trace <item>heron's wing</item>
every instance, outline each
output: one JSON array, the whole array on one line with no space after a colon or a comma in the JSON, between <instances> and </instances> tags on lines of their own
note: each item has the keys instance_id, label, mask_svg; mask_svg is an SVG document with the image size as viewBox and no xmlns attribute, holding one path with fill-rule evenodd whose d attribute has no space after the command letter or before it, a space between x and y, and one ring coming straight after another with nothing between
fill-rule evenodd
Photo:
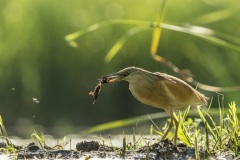
<instances>
[{"instance_id":1,"label":"heron's wing","mask_svg":"<svg viewBox=\"0 0 240 160\"><path fill-rule=\"evenodd\" d=\"M153 73L158 76L160 78L164 80L169 81L173 83L177 83L176 80L173 79L177 79L179 78L174 77L164 73L158 72ZM182 81L183 80L181 80L181 81ZM179 79L179 80L180 80L180 79Z\"/></svg>"},{"instance_id":2,"label":"heron's wing","mask_svg":"<svg viewBox=\"0 0 240 160\"><path fill-rule=\"evenodd\" d=\"M194 105L192 106L198 105L205 104L207 103L206 98L205 96L197 91L184 81L178 78L164 73L157 72L153 73L164 83L165 87L168 92L168 94L174 97L175 103L175 105L179 105L179 107L184 107L190 105Z\"/></svg>"}]
</instances>

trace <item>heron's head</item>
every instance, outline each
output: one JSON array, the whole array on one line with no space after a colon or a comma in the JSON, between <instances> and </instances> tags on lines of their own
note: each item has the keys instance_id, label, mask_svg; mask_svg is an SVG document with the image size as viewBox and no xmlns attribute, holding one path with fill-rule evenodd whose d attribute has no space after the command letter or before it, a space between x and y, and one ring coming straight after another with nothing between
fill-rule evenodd
<instances>
[{"instance_id":1,"label":"heron's head","mask_svg":"<svg viewBox=\"0 0 240 160\"><path fill-rule=\"evenodd\" d=\"M136 81L144 74L146 74L149 72L140 68L134 67L128 67L126 68L121 70L115 73L102 77L102 79L107 78L108 80L108 82L115 82L119 81L124 80L129 82Z\"/></svg>"}]
</instances>

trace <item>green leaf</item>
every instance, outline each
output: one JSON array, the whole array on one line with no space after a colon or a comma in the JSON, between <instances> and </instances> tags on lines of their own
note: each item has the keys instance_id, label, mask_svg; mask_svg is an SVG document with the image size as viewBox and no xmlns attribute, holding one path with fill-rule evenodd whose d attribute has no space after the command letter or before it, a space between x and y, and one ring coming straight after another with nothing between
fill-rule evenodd
<instances>
[{"instance_id":1,"label":"green leaf","mask_svg":"<svg viewBox=\"0 0 240 160\"><path fill-rule=\"evenodd\" d=\"M204 27L189 25L185 27L171 24L166 24L166 23L161 25L162 28L175 31L181 32L196 36L198 37L206 40L217 45L227 48L240 53L240 49L239 44L233 44L240 42L240 39L234 37L233 40L235 42L230 42L227 40L231 39L231 36L220 33L215 32L215 31ZM226 40L223 39L225 38Z\"/></svg>"},{"instance_id":2,"label":"green leaf","mask_svg":"<svg viewBox=\"0 0 240 160\"><path fill-rule=\"evenodd\" d=\"M219 10L205 14L198 17L193 18L195 19L190 20L191 23L202 24L207 24L217 22L231 17L232 16L233 16L239 13L239 6L236 6L236 8L230 8Z\"/></svg>"},{"instance_id":3,"label":"green leaf","mask_svg":"<svg viewBox=\"0 0 240 160\"><path fill-rule=\"evenodd\" d=\"M161 27L157 27L153 29L152 41L151 42L150 52L152 55L156 55L158 47L160 41L161 33ZM162 22L163 16L165 5L167 0L162 0L161 3L160 7L158 11L158 13L156 17L156 22L154 23L156 23L160 26Z\"/></svg>"},{"instance_id":4,"label":"green leaf","mask_svg":"<svg viewBox=\"0 0 240 160\"><path fill-rule=\"evenodd\" d=\"M88 134L103 131L111 129L113 129L127 126L134 125L138 122L148 121L149 119L149 117L147 116L137 116L139 117L135 117L119 120L118 120L106 123L94 126L88 129L82 131L81 134ZM150 119L164 118L169 116L166 113L162 112L160 113L149 114L149 116L152 118Z\"/></svg>"},{"instance_id":5,"label":"green leaf","mask_svg":"<svg viewBox=\"0 0 240 160\"><path fill-rule=\"evenodd\" d=\"M135 34L140 31L146 28L138 27L136 27L131 29L121 37L113 46L110 50L105 57L105 62L110 62L112 58L116 55L123 46L128 39Z\"/></svg>"},{"instance_id":6,"label":"green leaf","mask_svg":"<svg viewBox=\"0 0 240 160\"><path fill-rule=\"evenodd\" d=\"M151 117L151 119L157 119L169 117L169 116L167 113L163 112L157 112L159 113L148 114L148 116L142 115L144 116L139 116L130 118L113 121L97 125L89 128L85 130L81 131L81 134L89 134L97 132L101 132L107 130L119 128L129 126L134 125L138 122L142 122L151 120L148 118ZM214 115L219 115L219 110L215 108L213 108L209 110L208 113L209 114L213 116ZM192 110L190 110L188 115L191 116L199 116L199 113L198 113L200 109L199 108L198 112L194 111L194 109ZM205 119L202 111L199 112L201 113L200 118L201 116ZM237 113L240 113L240 110L238 110Z\"/></svg>"},{"instance_id":7,"label":"green leaf","mask_svg":"<svg viewBox=\"0 0 240 160\"><path fill-rule=\"evenodd\" d=\"M78 48L78 44L75 41L76 39L84 34L97 30L97 29L106 25L110 23L107 21L102 21L104 22L97 23L93 25L89 26L89 27L76 32L74 32L65 36L65 39L69 44L70 45L76 48L77 46Z\"/></svg>"},{"instance_id":8,"label":"green leaf","mask_svg":"<svg viewBox=\"0 0 240 160\"><path fill-rule=\"evenodd\" d=\"M7 132L4 125L1 115L0 116L0 136L3 136L8 137Z\"/></svg>"}]
</instances>

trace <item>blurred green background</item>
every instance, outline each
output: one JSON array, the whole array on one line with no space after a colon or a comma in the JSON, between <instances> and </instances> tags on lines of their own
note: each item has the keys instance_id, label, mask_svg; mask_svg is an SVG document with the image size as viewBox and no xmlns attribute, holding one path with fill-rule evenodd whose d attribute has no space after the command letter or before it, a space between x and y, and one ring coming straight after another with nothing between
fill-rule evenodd
<instances>
[{"instance_id":1,"label":"blurred green background","mask_svg":"<svg viewBox=\"0 0 240 160\"><path fill-rule=\"evenodd\" d=\"M152 71L159 71L175 75L170 69L154 61L149 53L152 35L152 29L145 30L129 38L127 42L116 56L108 63L104 62L104 57L118 39L133 26L112 24L102 27L95 31L85 34L77 39L78 48L71 47L64 39L66 35L80 30L99 22L116 19L129 19L147 21L154 21L160 4L159 0L148 1L144 0L71 0L67 1L61 0L0 0L0 7L0 113L3 117L4 123L10 135L18 135L22 136L29 135L33 129L39 128L44 132L55 134L78 132L87 127L114 120L147 114L162 111L159 109L146 106L134 99L129 91L127 82L104 85L98 100L93 106L93 98L87 94L93 90L97 82L97 78L129 66L137 66ZM239 85L240 79L239 53L216 45L191 35L163 29L158 50L159 54L171 61L181 69L191 69L195 79L203 83L216 86L232 86ZM164 22L170 22L203 26L239 39L240 33L240 24L239 11L240 1L232 0L185 0L181 1L167 0L164 16ZM224 93L226 104L234 100L239 106L240 102L239 92ZM200 91L209 97L214 97L213 106L217 106L217 93ZM65 128L64 132L60 128Z\"/></svg>"}]
</instances>

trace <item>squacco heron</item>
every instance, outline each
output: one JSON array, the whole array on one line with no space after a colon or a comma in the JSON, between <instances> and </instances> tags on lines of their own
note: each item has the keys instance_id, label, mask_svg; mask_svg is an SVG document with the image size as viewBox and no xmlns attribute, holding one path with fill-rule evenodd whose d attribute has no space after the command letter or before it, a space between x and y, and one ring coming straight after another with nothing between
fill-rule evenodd
<instances>
[{"instance_id":1,"label":"squacco heron","mask_svg":"<svg viewBox=\"0 0 240 160\"><path fill-rule=\"evenodd\" d=\"M121 81L124 80L129 82L129 88L134 97L138 100L143 103L151 106L160 108L166 111L170 115L171 121L168 128L165 132L161 140L164 140L169 132L173 126L173 121L175 125L174 142L176 145L178 128L179 124L178 120L174 117L173 112L177 110L183 109L189 106L206 105L207 103L207 98L202 94L182 80L173 76L164 73L156 72L151 72L140 68L134 67L129 67L124 69L123 69L118 72L108 75L102 78L103 80L107 78L107 82L102 82L104 83Z\"/></svg>"}]
</instances>

